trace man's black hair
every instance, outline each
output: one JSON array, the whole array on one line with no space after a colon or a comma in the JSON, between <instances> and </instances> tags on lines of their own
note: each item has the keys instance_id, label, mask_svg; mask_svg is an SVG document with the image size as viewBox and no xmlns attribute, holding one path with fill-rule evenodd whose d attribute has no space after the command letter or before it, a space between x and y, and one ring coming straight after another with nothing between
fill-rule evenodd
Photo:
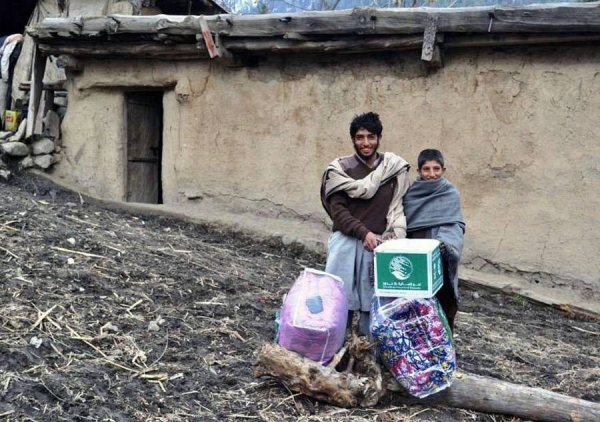
<instances>
[{"instance_id":1,"label":"man's black hair","mask_svg":"<svg viewBox=\"0 0 600 422\"><path fill-rule=\"evenodd\" d=\"M350 125L350 135L353 140L359 129L363 128L374 134L381 138L383 127L378 114L373 112L367 112L367 113L356 115L352 121Z\"/></svg>"},{"instance_id":2,"label":"man's black hair","mask_svg":"<svg viewBox=\"0 0 600 422\"><path fill-rule=\"evenodd\" d=\"M421 151L418 157L418 170L424 165L426 161L436 161L440 164L443 169L444 167L444 159L443 155L440 150L434 149L426 149Z\"/></svg>"}]
</instances>

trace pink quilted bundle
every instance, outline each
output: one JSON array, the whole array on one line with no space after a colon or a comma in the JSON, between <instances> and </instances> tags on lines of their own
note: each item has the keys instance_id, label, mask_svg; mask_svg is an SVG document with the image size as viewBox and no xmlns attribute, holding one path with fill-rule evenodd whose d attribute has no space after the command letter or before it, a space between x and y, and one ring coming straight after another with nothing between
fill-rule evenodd
<instances>
[{"instance_id":1,"label":"pink quilted bundle","mask_svg":"<svg viewBox=\"0 0 600 422\"><path fill-rule=\"evenodd\" d=\"M324 365L328 364L343 344L345 339L347 318L348 314L347 300L343 283L338 277L321 271L306 268L301 274L285 297L280 316L279 337L278 344L283 347Z\"/></svg>"}]
</instances>

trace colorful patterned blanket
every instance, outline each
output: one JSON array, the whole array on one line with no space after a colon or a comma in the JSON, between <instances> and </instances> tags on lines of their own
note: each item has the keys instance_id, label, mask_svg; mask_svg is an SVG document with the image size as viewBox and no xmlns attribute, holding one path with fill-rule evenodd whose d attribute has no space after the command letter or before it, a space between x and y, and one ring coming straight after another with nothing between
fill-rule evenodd
<instances>
[{"instance_id":1,"label":"colorful patterned blanket","mask_svg":"<svg viewBox=\"0 0 600 422\"><path fill-rule=\"evenodd\" d=\"M456 368L456 359L452 336L443 312L436 298L420 299L413 299L374 297L372 302L370 330L380 359L403 388L411 395L422 398L440 391L450 386L453 380Z\"/></svg>"}]
</instances>

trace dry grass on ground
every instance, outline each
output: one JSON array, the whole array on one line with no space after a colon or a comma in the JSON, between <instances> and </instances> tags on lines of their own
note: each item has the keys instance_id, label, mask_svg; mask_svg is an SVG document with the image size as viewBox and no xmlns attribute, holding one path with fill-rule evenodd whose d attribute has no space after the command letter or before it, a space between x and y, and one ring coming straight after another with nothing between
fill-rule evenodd
<instances>
[{"instance_id":1,"label":"dry grass on ground","mask_svg":"<svg viewBox=\"0 0 600 422\"><path fill-rule=\"evenodd\" d=\"M243 234L167 218L133 215L101 208L32 176L17 176L10 184L0 184L0 278L0 416L8 420L149 421L296 420L311 421L334 420L397 421L419 420L508 421L512 418L455 409L399 406L390 393L374 409L339 409L290 392L272 379L254 379L251 373L256 351L273 337L273 315L284 294L304 266L322 268L323 258L294 245L284 245L276 239L260 242ZM519 297L465 288L457 327L458 366L464 370L600 402L600 327L597 320L577 318Z\"/></svg>"}]
</instances>

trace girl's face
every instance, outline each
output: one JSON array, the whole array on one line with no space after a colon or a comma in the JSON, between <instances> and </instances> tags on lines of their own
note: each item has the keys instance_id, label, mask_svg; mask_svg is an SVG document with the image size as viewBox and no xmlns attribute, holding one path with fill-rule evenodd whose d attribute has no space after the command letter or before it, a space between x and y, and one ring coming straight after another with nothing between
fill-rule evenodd
<instances>
[{"instance_id":1,"label":"girl's face","mask_svg":"<svg viewBox=\"0 0 600 422\"><path fill-rule=\"evenodd\" d=\"M416 171L422 179L428 181L433 181L437 180L443 176L446 169L442 167L440 163L434 160L428 160Z\"/></svg>"}]
</instances>

